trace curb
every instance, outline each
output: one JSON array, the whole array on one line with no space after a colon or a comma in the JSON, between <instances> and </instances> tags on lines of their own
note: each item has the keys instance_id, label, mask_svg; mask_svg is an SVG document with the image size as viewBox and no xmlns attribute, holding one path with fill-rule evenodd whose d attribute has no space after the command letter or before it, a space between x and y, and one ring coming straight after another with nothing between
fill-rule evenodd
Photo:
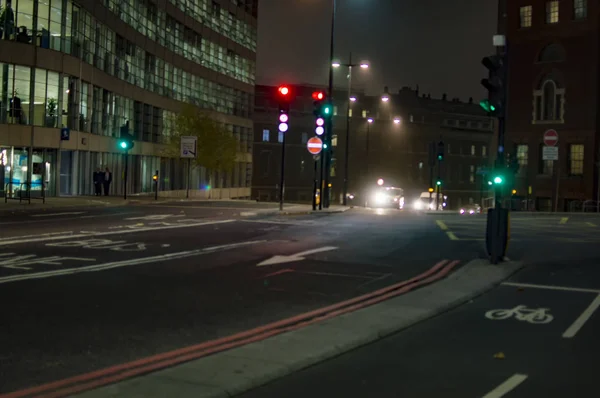
<instances>
[{"instance_id":1,"label":"curb","mask_svg":"<svg viewBox=\"0 0 600 398\"><path fill-rule=\"evenodd\" d=\"M239 394L382 338L457 307L490 290L522 268L522 264L511 262L497 266L491 265L485 260L478 259L470 262L437 282L380 303L265 339L142 376L75 395L81 398L92 398L126 396L160 397L165 396L192 396L200 398L222 398Z\"/></svg>"}]
</instances>

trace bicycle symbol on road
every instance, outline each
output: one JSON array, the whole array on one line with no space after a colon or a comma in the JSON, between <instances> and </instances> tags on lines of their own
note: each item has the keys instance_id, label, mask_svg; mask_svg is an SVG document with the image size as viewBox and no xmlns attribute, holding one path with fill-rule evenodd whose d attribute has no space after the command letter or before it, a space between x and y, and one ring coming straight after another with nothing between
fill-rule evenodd
<instances>
[{"instance_id":1,"label":"bicycle symbol on road","mask_svg":"<svg viewBox=\"0 0 600 398\"><path fill-rule=\"evenodd\" d=\"M549 312L548 308L531 309L524 305L519 305L511 309L496 309L485 312L485 317L491 320L504 320L514 316L517 320L527 322L533 324L545 324L549 323L553 320L553 316Z\"/></svg>"}]
</instances>

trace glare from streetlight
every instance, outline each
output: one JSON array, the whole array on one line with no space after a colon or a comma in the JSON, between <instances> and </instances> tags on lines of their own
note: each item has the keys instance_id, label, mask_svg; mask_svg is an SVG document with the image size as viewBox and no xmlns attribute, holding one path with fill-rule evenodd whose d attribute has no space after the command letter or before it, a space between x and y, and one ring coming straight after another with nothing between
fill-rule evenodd
<instances>
[{"instance_id":1,"label":"glare from streetlight","mask_svg":"<svg viewBox=\"0 0 600 398\"><path fill-rule=\"evenodd\" d=\"M369 123L373 123L373 118L368 118L367 121Z\"/></svg>"},{"instance_id":2,"label":"glare from streetlight","mask_svg":"<svg viewBox=\"0 0 600 398\"><path fill-rule=\"evenodd\" d=\"M366 62L362 62L360 65L361 68L365 69L369 68L369 64Z\"/></svg>"},{"instance_id":3,"label":"glare from streetlight","mask_svg":"<svg viewBox=\"0 0 600 398\"><path fill-rule=\"evenodd\" d=\"M358 99L356 97L352 96L348 99L352 102L354 102Z\"/></svg>"},{"instance_id":4,"label":"glare from streetlight","mask_svg":"<svg viewBox=\"0 0 600 398\"><path fill-rule=\"evenodd\" d=\"M401 122L400 118L395 118L394 121L395 124L400 124Z\"/></svg>"},{"instance_id":5,"label":"glare from streetlight","mask_svg":"<svg viewBox=\"0 0 600 398\"><path fill-rule=\"evenodd\" d=\"M336 68L341 66L340 62L334 61L332 64L333 67Z\"/></svg>"},{"instance_id":6,"label":"glare from streetlight","mask_svg":"<svg viewBox=\"0 0 600 398\"><path fill-rule=\"evenodd\" d=\"M377 184L380 186L382 186L384 184L384 180L380 178L380 179L377 180Z\"/></svg>"},{"instance_id":7,"label":"glare from streetlight","mask_svg":"<svg viewBox=\"0 0 600 398\"><path fill-rule=\"evenodd\" d=\"M387 102L389 101L389 97L385 95L384 96L383 95L381 99L383 102Z\"/></svg>"}]
</instances>

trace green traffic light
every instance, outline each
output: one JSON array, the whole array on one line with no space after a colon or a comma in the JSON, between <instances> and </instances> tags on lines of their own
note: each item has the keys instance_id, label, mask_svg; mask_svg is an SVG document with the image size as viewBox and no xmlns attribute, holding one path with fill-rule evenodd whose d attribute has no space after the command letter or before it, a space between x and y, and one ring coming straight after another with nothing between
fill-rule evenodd
<instances>
[{"instance_id":1,"label":"green traffic light","mask_svg":"<svg viewBox=\"0 0 600 398\"><path fill-rule=\"evenodd\" d=\"M493 181L496 184L502 184L503 182L503 178L500 176L496 176Z\"/></svg>"},{"instance_id":2,"label":"green traffic light","mask_svg":"<svg viewBox=\"0 0 600 398\"><path fill-rule=\"evenodd\" d=\"M443 156L442 155L438 155L438 160L443 160Z\"/></svg>"},{"instance_id":3,"label":"green traffic light","mask_svg":"<svg viewBox=\"0 0 600 398\"><path fill-rule=\"evenodd\" d=\"M486 112L490 113L495 111L496 109L496 108L493 104L492 105L488 99L480 101L480 105Z\"/></svg>"},{"instance_id":4,"label":"green traffic light","mask_svg":"<svg viewBox=\"0 0 600 398\"><path fill-rule=\"evenodd\" d=\"M325 115L329 115L331 112L331 107L327 105L323 107L323 112Z\"/></svg>"},{"instance_id":5,"label":"green traffic light","mask_svg":"<svg viewBox=\"0 0 600 398\"><path fill-rule=\"evenodd\" d=\"M439 179L437 182L436 180L436 185L439 186L441 186L442 183Z\"/></svg>"},{"instance_id":6,"label":"green traffic light","mask_svg":"<svg viewBox=\"0 0 600 398\"><path fill-rule=\"evenodd\" d=\"M127 149L128 146L126 141L121 141L120 140L119 145L122 149Z\"/></svg>"}]
</instances>

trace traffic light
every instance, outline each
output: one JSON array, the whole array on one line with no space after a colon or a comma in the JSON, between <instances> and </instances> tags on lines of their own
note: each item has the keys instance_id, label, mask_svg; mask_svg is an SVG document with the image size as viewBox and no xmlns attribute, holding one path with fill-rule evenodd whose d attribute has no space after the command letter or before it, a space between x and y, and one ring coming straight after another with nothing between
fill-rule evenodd
<instances>
[{"instance_id":1,"label":"traffic light","mask_svg":"<svg viewBox=\"0 0 600 398\"><path fill-rule=\"evenodd\" d=\"M117 147L121 150L127 152L133 148L135 144L133 137L129 132L129 121L126 121L126 123L120 127L120 137L117 143Z\"/></svg>"},{"instance_id":2,"label":"traffic light","mask_svg":"<svg viewBox=\"0 0 600 398\"><path fill-rule=\"evenodd\" d=\"M433 193L434 192L434 188L431 188L431 186L428 190L429 193Z\"/></svg>"},{"instance_id":3,"label":"traffic light","mask_svg":"<svg viewBox=\"0 0 600 398\"><path fill-rule=\"evenodd\" d=\"M441 140L439 143L438 141L437 157L438 161L442 161L444 157L444 144Z\"/></svg>"},{"instance_id":4,"label":"traffic light","mask_svg":"<svg viewBox=\"0 0 600 398\"><path fill-rule=\"evenodd\" d=\"M441 186L442 185L442 181L438 179L436 182L436 184L437 186Z\"/></svg>"},{"instance_id":5,"label":"traffic light","mask_svg":"<svg viewBox=\"0 0 600 398\"><path fill-rule=\"evenodd\" d=\"M290 104L292 97L292 90L288 85L283 85L278 87L278 101L279 105L278 120L278 128L280 132L287 132L289 128L289 112Z\"/></svg>"},{"instance_id":6,"label":"traffic light","mask_svg":"<svg viewBox=\"0 0 600 398\"><path fill-rule=\"evenodd\" d=\"M488 92L488 97L480 102L480 105L487 113L495 115L501 114L504 110L506 81L505 83L506 71L505 58L499 55L495 55L482 58L482 63L488 70L488 78L482 79L481 84L485 87Z\"/></svg>"},{"instance_id":7,"label":"traffic light","mask_svg":"<svg viewBox=\"0 0 600 398\"><path fill-rule=\"evenodd\" d=\"M515 189L512 190L512 195L516 195L517 194L517 190Z\"/></svg>"},{"instance_id":8,"label":"traffic light","mask_svg":"<svg viewBox=\"0 0 600 398\"><path fill-rule=\"evenodd\" d=\"M325 118L327 115L325 114L326 110L326 94L322 91L316 91L312 93L312 95L314 108L313 113L315 116L315 134L318 136L322 136L325 131Z\"/></svg>"},{"instance_id":9,"label":"traffic light","mask_svg":"<svg viewBox=\"0 0 600 398\"><path fill-rule=\"evenodd\" d=\"M154 182L157 182L158 180L158 175L156 174L154 174L153 177L152 176Z\"/></svg>"}]
</instances>

